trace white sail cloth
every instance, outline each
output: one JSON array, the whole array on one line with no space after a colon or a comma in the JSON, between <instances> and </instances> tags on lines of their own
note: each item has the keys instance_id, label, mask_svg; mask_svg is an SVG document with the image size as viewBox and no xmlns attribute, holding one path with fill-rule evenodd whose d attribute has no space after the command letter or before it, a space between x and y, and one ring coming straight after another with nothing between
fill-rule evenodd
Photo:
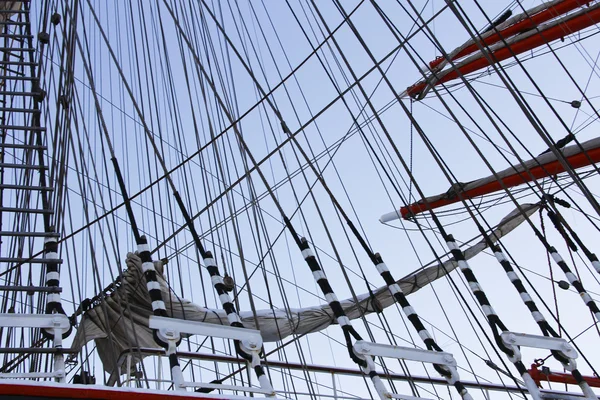
<instances>
[{"instance_id":1,"label":"white sail cloth","mask_svg":"<svg viewBox=\"0 0 600 400\"><path fill-rule=\"evenodd\" d=\"M0 23L8 20L18 11L22 10L22 1L0 1L0 11L2 11L0 14Z\"/></svg>"},{"instance_id":2,"label":"white sail cloth","mask_svg":"<svg viewBox=\"0 0 600 400\"><path fill-rule=\"evenodd\" d=\"M581 10L566 15L561 18L554 19L538 25L533 29L527 30L499 41L493 44L488 46L488 53L493 53L500 49L508 47L529 37L539 34L545 30L560 25L573 18L588 13L593 9L600 8L600 3L594 3L585 7L581 5ZM468 41L448 54L448 58L452 59L468 46L486 41L485 39L514 24L518 23L531 16L550 8L562 2L564 0L554 0L554 1L540 5L525 12L517 15L509 19L495 28L481 34L478 42L471 40ZM448 59L444 59L441 63L431 70L433 72L424 80L428 84L418 95L417 99L423 99L440 80L449 73L455 70L461 70L461 68L485 56L478 50L473 53L458 61L456 61L454 67L442 69L449 64ZM403 97L408 94L406 91L400 96ZM565 35L571 33L566 31ZM425 71L429 68L425 66Z\"/></svg>"},{"instance_id":3,"label":"white sail cloth","mask_svg":"<svg viewBox=\"0 0 600 400\"><path fill-rule=\"evenodd\" d=\"M117 359L123 351L138 347L156 347L152 332L149 328L149 318L152 314L151 302L141 270L141 261L137 255L130 253L127 260L128 268L123 274L121 286L99 304L84 313L72 346L79 351L88 341L95 340L97 350L106 371L111 373L115 377ZM257 329L256 320L264 341L277 341L293 334L298 335L319 331L335 323L333 314L328 304L303 308L258 310L254 316L252 312L239 312L243 323L248 328ZM215 324L228 324L225 310L206 308L176 296L168 287L163 275L163 265L157 262L157 277L160 284L167 311L171 317ZM405 294L410 294L446 275L458 266L454 259L425 268L398 281ZM370 294L364 294L355 299L347 299L340 302L349 319L356 319L362 315L375 312ZM516 209L501 221L490 236L499 239L513 230L527 218ZM383 308L391 306L395 302L387 288L384 286L373 292ZM476 244L464 250L466 259L470 259L488 247L486 241L482 240ZM538 209L538 205L527 204L522 207L528 217Z\"/></svg>"},{"instance_id":4,"label":"white sail cloth","mask_svg":"<svg viewBox=\"0 0 600 400\"><path fill-rule=\"evenodd\" d=\"M419 201L411 206L418 205L423 205L423 209L426 209L425 204L431 204L443 199L455 199L459 201L458 194L467 192L497 181L502 181L507 178L514 175L523 173L539 166L546 166L550 163L557 161L556 155L551 152L546 152L537 157L509 167L496 173L496 175L491 175L466 183L458 183L454 185L446 192L437 195L431 196ZM600 148L600 136L578 144L568 146L561 150L562 156L567 159L578 154L588 152ZM400 212L393 212L385 214L381 218L381 222L388 222L402 217ZM554 173L548 170L549 174Z\"/></svg>"},{"instance_id":5,"label":"white sail cloth","mask_svg":"<svg viewBox=\"0 0 600 400\"><path fill-rule=\"evenodd\" d=\"M554 0L537 6L530 9L525 12L514 15L502 23L487 31L479 34L478 39L479 42L484 42L489 37L495 35L499 32L526 19L530 18L540 12L551 8L564 1L565 0ZM448 53L448 58L452 59L463 50L469 46L471 46L477 42L472 39L470 39L460 46ZM448 64L448 61L445 57L444 60L436 66L435 70L440 70ZM481 57L481 54L477 54L477 57Z\"/></svg>"}]
</instances>

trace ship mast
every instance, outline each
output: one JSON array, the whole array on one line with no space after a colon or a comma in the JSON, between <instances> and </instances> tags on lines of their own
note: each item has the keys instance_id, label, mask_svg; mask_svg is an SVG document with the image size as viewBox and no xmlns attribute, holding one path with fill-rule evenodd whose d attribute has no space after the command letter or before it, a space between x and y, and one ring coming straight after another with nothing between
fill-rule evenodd
<instances>
[{"instance_id":1,"label":"ship mast","mask_svg":"<svg viewBox=\"0 0 600 400\"><path fill-rule=\"evenodd\" d=\"M600 142L593 131L598 120L596 51L600 0L543 0L529 10L520 2L430 2L358 0L220 1L153 0L143 1L1 1L0 122L0 354L4 355L0 378L21 378L19 385L0 379L0 394L116 398L135 396L202 398L206 394L303 398L489 398L486 390L539 400L554 396L595 399L599 268L594 239L599 233L597 192ZM545 381L566 383L567 394L559 393ZM114 388L82 388L93 382Z\"/></svg>"}]
</instances>

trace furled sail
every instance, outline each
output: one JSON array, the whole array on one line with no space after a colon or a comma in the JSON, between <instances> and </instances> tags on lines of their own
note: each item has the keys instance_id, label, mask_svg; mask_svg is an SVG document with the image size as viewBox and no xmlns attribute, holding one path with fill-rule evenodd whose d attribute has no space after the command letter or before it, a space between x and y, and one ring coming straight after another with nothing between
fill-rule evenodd
<instances>
[{"instance_id":1,"label":"furled sail","mask_svg":"<svg viewBox=\"0 0 600 400\"><path fill-rule=\"evenodd\" d=\"M470 40L448 54L448 58L440 57L429 64L432 74L424 80L406 89L407 95L416 99L421 99L435 86L448 82L466 74L483 69L495 63L505 60L584 29L600 22L600 3L589 0L556 0L542 5L519 14L480 35L478 41ZM452 68L442 69L449 63L448 59L456 62ZM487 55L480 51L480 47L488 47Z\"/></svg>"},{"instance_id":2,"label":"furled sail","mask_svg":"<svg viewBox=\"0 0 600 400\"><path fill-rule=\"evenodd\" d=\"M0 4L0 22L5 21L9 19L16 13L22 9L22 1L2 1Z\"/></svg>"},{"instance_id":3,"label":"furled sail","mask_svg":"<svg viewBox=\"0 0 600 400\"><path fill-rule=\"evenodd\" d=\"M535 180L565 172L565 168L553 152L547 152L537 157L511 167L496 173L497 177L492 175L466 183L459 183L452 186L447 192L434 196L428 197L419 201L403 207L396 211L385 214L380 218L380 222L387 222L401 218L409 218L414 215L458 202L480 196L516 186ZM573 169L585 167L600 161L600 138L595 138L580 144L571 145L562 150L563 157Z\"/></svg>"},{"instance_id":4,"label":"furled sail","mask_svg":"<svg viewBox=\"0 0 600 400\"><path fill-rule=\"evenodd\" d=\"M73 347L79 350L89 341L95 340L98 352L106 370L114 375L117 359L122 352L128 349L138 347L156 347L152 332L149 328L149 318L152 314L151 302L142 275L141 260L137 255L130 253L127 260L128 268L123 274L119 288L99 304L85 312L78 328ZM299 335L320 331L336 322L329 305L320 305L306 308L258 310L256 314L264 341L278 341L292 334ZM197 305L188 300L180 298L169 289L164 277L162 263L157 262L157 276L166 305L167 311L172 317L222 325L228 323L225 311L221 309L211 309ZM405 294L413 293L451 272L457 267L457 263L452 259L440 264L429 266L397 281ZM539 209L538 204L525 204L521 207L524 213L516 209L502 219L489 237L499 239L511 232L527 218ZM357 295L357 302L353 299L341 300L341 305L351 320L376 311L370 294ZM395 301L385 285L374 291L374 296L383 308L391 306ZM464 250L465 258L470 259L489 247L484 239ZM255 316L252 312L241 312L240 317L246 327L256 329Z\"/></svg>"}]
</instances>

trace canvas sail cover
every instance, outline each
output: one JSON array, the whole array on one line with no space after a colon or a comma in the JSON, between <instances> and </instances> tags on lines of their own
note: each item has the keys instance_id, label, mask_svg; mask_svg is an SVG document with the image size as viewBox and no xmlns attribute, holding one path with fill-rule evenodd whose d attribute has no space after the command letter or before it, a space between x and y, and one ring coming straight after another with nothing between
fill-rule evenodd
<instances>
[{"instance_id":1,"label":"canvas sail cover","mask_svg":"<svg viewBox=\"0 0 600 400\"><path fill-rule=\"evenodd\" d=\"M10 19L15 13L22 9L22 1L0 1L0 22L6 21Z\"/></svg>"},{"instance_id":2,"label":"canvas sail cover","mask_svg":"<svg viewBox=\"0 0 600 400\"><path fill-rule=\"evenodd\" d=\"M466 183L457 183L444 193L428 197L417 202L403 207L399 210L384 214L380 219L381 222L387 222L401 218L409 218L414 215L425 212L429 209L433 209L458 202L487 194L502 190L504 185L507 189L535 180L541 179L561 173L566 171L563 165L553 152L546 152L537 157L515 165L491 175ZM595 138L588 141L566 147L560 151L572 169L576 169L600 162L600 138Z\"/></svg>"},{"instance_id":3,"label":"canvas sail cover","mask_svg":"<svg viewBox=\"0 0 600 400\"><path fill-rule=\"evenodd\" d=\"M463 75L488 67L490 62L495 63L508 59L512 59L515 55L523 53L586 28L600 22L600 2L589 0L554 0L526 11L511 18L491 29L478 35L478 42L470 40L448 54L448 58L441 57L429 63L432 73L426 79L408 88L404 94L420 100L435 86L458 78ZM453 67L443 69L448 63L448 59L456 61ZM487 47L487 52L489 59L480 51L480 46Z\"/></svg>"},{"instance_id":4,"label":"canvas sail cover","mask_svg":"<svg viewBox=\"0 0 600 400\"><path fill-rule=\"evenodd\" d=\"M79 351L87 342L94 340L100 357L106 371L112 374L111 379L114 383L117 359L122 352L135 347L156 347L149 324L149 318L152 314L151 302L142 273L141 260L137 255L130 253L127 261L128 269L124 271L120 286L100 303L84 313L72 346ZM335 318L328 304L303 308L258 310L255 317L252 312L244 311L239 313L243 324L248 328L257 329L255 323L256 317L264 341L268 342L281 340L291 335L300 335L322 330L335 323ZM168 285L164 278L162 264L157 263L157 276L169 316L176 318L224 325L228 324L225 310L206 308L179 297L168 289ZM410 294L453 271L458 266L454 259L422 269L397 281L405 294ZM526 204L521 207L523 213L516 209L505 217L494 230L490 237L499 239L512 231L540 207L536 204ZM370 294L363 294L354 299L341 300L341 304L348 317L352 319L375 312ZM394 300L387 287L383 286L373 292L383 308L393 305ZM463 251L467 259L472 258L488 247L484 239Z\"/></svg>"}]
</instances>

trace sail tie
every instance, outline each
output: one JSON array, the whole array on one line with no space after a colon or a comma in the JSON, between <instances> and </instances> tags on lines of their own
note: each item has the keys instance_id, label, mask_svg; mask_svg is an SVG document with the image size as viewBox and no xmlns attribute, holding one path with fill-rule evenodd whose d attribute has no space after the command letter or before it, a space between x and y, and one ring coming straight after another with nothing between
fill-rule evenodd
<instances>
[{"instance_id":1,"label":"sail tie","mask_svg":"<svg viewBox=\"0 0 600 400\"><path fill-rule=\"evenodd\" d=\"M562 149L568 144L575 139L575 135L571 132L568 134L563 138L556 142L555 147L558 150ZM549 153L553 150L552 149L548 149L538 155L538 157L544 154ZM572 104L574 103L573 101Z\"/></svg>"}]
</instances>

